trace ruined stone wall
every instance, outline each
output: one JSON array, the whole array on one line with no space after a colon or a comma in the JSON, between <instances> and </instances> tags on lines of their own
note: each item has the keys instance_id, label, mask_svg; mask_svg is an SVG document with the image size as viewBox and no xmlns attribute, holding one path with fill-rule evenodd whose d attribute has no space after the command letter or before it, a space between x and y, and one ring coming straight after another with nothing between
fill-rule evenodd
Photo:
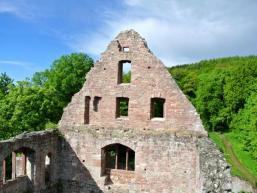
<instances>
[{"instance_id":1,"label":"ruined stone wall","mask_svg":"<svg viewBox=\"0 0 257 193\"><path fill-rule=\"evenodd\" d=\"M70 104L64 109L64 113L59 124L59 128L64 137L62 141L61 168L68 168L60 176L65 192L154 192L170 192L174 193L185 192L189 193L194 192L220 192L231 191L225 184L231 184L229 180L222 182L223 176L228 177L226 169L221 169L224 160L220 161L216 147L208 143L207 134L195 109L178 87L163 64L152 54L145 41L137 32L130 30L120 33L108 46L106 51L102 54L100 59L86 77L86 81L82 89L74 95ZM124 145L135 151L135 171L117 170L112 170L109 176L102 175L103 159L102 148L109 144L118 144ZM151 98L160 98L165 99L164 108L164 118L152 119L151 114ZM118 75L120 71L119 66L120 61L131 61L131 83L120 83ZM118 97L124 97L129 98L128 117L117 117L117 107L116 102ZM94 101L96 97L101 98L96 111L94 107ZM129 48L128 52L123 51L123 48ZM204 145L208 145L206 151Z\"/></svg>"},{"instance_id":2,"label":"ruined stone wall","mask_svg":"<svg viewBox=\"0 0 257 193\"><path fill-rule=\"evenodd\" d=\"M189 130L206 134L198 114L193 106L184 95L170 75L163 63L154 56L147 46L145 40L136 32L132 30L121 32L109 45L106 51L102 54L100 59L86 76L86 81L83 87L72 99L71 103L65 108L63 116L60 122L60 127L71 125L83 125L85 121L85 96L90 97L90 101L89 124L104 127L121 128L151 128L153 129L164 128L176 130ZM151 119L150 115L151 113L150 102L153 97L165 98L164 119ZM127 60L131 61L131 83L118 84L118 67L119 61ZM124 118L116 118L116 97L125 97L129 98L129 104L128 117ZM97 112L93 110L93 101L96 96L101 98ZM129 52L122 51L122 47L129 47Z\"/></svg>"},{"instance_id":3,"label":"ruined stone wall","mask_svg":"<svg viewBox=\"0 0 257 193\"><path fill-rule=\"evenodd\" d=\"M25 193L30 191L31 189L30 183L28 178L25 176L21 177L17 177L16 180L13 180L4 185L4 189L3 192L6 193Z\"/></svg>"},{"instance_id":4,"label":"ruined stone wall","mask_svg":"<svg viewBox=\"0 0 257 193\"><path fill-rule=\"evenodd\" d=\"M230 172L230 167L228 163L226 161L223 154L220 152L218 148L209 138L205 137L202 137L197 139L196 145L199 152L199 156L200 158L199 162L200 168L200 172L202 188L201 192L204 193L225 193L232 192L232 180Z\"/></svg>"},{"instance_id":5,"label":"ruined stone wall","mask_svg":"<svg viewBox=\"0 0 257 193\"><path fill-rule=\"evenodd\" d=\"M215 145L207 138L207 134L195 109L185 96L171 77L164 65L151 52L147 46L145 40L136 32L132 30L120 33L110 44L92 70L87 74L86 81L82 89L74 95L70 103L65 109L59 125L59 131L45 131L22 134L12 139L0 142L0 159L1 163L10 153L22 148L26 148L34 152L34 159L32 176L25 175L3 183L3 176L0 177L0 193L24 192L31 189L33 193L140 193L222 193L231 192L231 181L230 170L224 158ZM103 148L112 144L121 144L135 152L135 171L121 169L111 169L109 173L103 173ZM118 83L118 66L120 61L131 61L132 65L131 73L132 73L131 83ZM164 108L164 118L152 119L151 114L151 98L160 98L165 99ZM117 117L116 102L117 97L124 97L129 98L128 117ZM45 156L51 152L51 179L49 184L45 184ZM95 97L101 97L96 111L94 107ZM4 166L0 163L0 174ZM129 48L128 52L123 51L124 47ZM89 104L89 113L85 113ZM90 123L85 124L88 118ZM89 103L85 101L90 98Z\"/></svg>"},{"instance_id":6,"label":"ruined stone wall","mask_svg":"<svg viewBox=\"0 0 257 193\"><path fill-rule=\"evenodd\" d=\"M20 151L25 149L29 149L33 152L33 156L32 171L26 171L32 173L23 175L25 176L14 177L13 179L6 181L3 180L3 174L0 178L0 193L8 193L32 191L36 193L50 193L44 190L48 188L45 182L45 156L50 152L52 156L51 163L51 182L50 186L54 185L58 180L58 160L59 140L58 131L50 131L44 131L38 132L26 133L19 135L12 139L0 142L0 152L1 150L0 159L0 163L3 163L3 160L9 155L18 150ZM3 167L4 165L0 164L0 171L2 175ZM20 174L20 168L17 168L16 176ZM16 165L16 167L19 167L21 164Z\"/></svg>"},{"instance_id":7,"label":"ruined stone wall","mask_svg":"<svg viewBox=\"0 0 257 193\"><path fill-rule=\"evenodd\" d=\"M97 192L130 193L146 192L157 193L165 192L170 193L192 193L232 193L232 183L230 171L230 167L222 154L213 142L205 136L198 136L187 133L175 133L171 130L157 130L153 131L144 129L135 131L127 129L100 128L83 126L81 127L75 127L64 131L64 137L62 143L63 150L61 156L62 160L61 167L68 169L60 175L64 188L64 193L72 192L77 193ZM101 175L101 148L109 144L113 144L118 143L128 146L136 152L135 167L135 171L113 170L109 180L110 182L106 184L107 177Z\"/></svg>"},{"instance_id":8,"label":"ruined stone wall","mask_svg":"<svg viewBox=\"0 0 257 193\"><path fill-rule=\"evenodd\" d=\"M199 157L195 142L195 138L191 136L178 137L170 131L161 131L139 130L137 131L125 129L78 127L63 131L64 136L62 144L63 149L61 159L62 160L61 167L66 169L60 175L62 181L65 187L63 193L81 193L93 191L94 192L150 192L154 193L167 192L178 193L182 192L193 193L199 193L200 187ZM108 183L106 184L107 176L101 176L101 149L107 145L115 143L119 143L131 148L135 151L135 171L118 170L114 170L111 175Z\"/></svg>"},{"instance_id":9,"label":"ruined stone wall","mask_svg":"<svg viewBox=\"0 0 257 193\"><path fill-rule=\"evenodd\" d=\"M1 160L11 152L22 147L29 147L34 149L38 157L36 165L35 180L33 183L27 176L21 176L4 184L0 183L0 193L25 192L29 190L34 193L90 193L111 192L115 193L156 192L165 192L175 193L179 192L210 193L220 193L231 192L232 185L231 181L230 168L223 156L211 140L204 136L194 135L190 133L177 132L175 133L171 130L156 130L142 129L138 130L105 128L97 127L82 126L62 130L63 136L55 132L40 132L21 135L11 140L0 142L1 152ZM107 145L117 143L128 146L135 151L135 171L117 170L113 170L108 181L106 175L102 175L102 158L101 149ZM51 186L44 185L44 161L43 157L50 151L56 155L53 161L52 180ZM2 166L0 166L0 170L2 173Z\"/></svg>"}]
</instances>

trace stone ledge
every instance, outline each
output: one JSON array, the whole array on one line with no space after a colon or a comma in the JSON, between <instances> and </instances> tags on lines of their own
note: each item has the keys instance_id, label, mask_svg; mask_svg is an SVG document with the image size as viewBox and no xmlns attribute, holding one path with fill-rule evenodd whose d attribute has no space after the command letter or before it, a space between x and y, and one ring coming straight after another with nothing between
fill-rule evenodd
<instances>
[{"instance_id":1,"label":"stone ledge","mask_svg":"<svg viewBox=\"0 0 257 193\"><path fill-rule=\"evenodd\" d=\"M121 128L110 128L102 127L91 125L81 125L83 126L64 127L64 126L59 129L62 133L66 131L70 131L78 133L82 133L85 132L90 133L96 137L98 136L105 135L110 135L119 137L120 136L125 136L131 138L138 137L139 135L142 136L154 136L158 137L165 136L188 137L207 137L207 135L208 134L195 131L182 130L172 129L174 128L168 129L161 129L163 128L156 129L152 129L144 128L140 129L130 128L131 129L119 127Z\"/></svg>"}]
</instances>

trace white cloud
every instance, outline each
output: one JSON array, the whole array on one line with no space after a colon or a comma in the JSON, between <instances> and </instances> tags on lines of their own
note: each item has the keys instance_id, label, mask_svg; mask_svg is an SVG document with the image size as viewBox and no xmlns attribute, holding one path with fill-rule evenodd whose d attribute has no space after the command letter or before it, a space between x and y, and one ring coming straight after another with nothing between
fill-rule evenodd
<instances>
[{"instance_id":1,"label":"white cloud","mask_svg":"<svg viewBox=\"0 0 257 193\"><path fill-rule=\"evenodd\" d=\"M0 67L3 66L13 66L22 68L26 70L31 70L35 71L40 70L42 69L38 66L32 63L22 61L12 60L0 60Z\"/></svg>"},{"instance_id":2,"label":"white cloud","mask_svg":"<svg viewBox=\"0 0 257 193\"><path fill-rule=\"evenodd\" d=\"M48 9L51 10L51 9L50 5L48 8L48 4L47 1L43 1L23 0L0 0L0 14L11 14L21 19L31 21L40 21L40 19L47 18L50 16L50 11L48 11Z\"/></svg>"},{"instance_id":3,"label":"white cloud","mask_svg":"<svg viewBox=\"0 0 257 193\"><path fill-rule=\"evenodd\" d=\"M104 25L98 29L99 33L95 33L91 35L79 36L75 38L76 42L71 45L77 50L81 50L98 56L106 47L108 42L116 36L119 31L132 28L139 32L148 42L149 46L153 51L158 56L169 66L177 64L194 62L202 59L227 56L236 55L241 55L256 54L257 50L257 41L256 37L257 21L257 2L250 0L245 1L241 0L236 0L232 2L221 0L212 1L212 0L201 1L187 0L165 0L161 1L149 0L125 0L126 10L111 10L113 17L106 20Z\"/></svg>"},{"instance_id":4,"label":"white cloud","mask_svg":"<svg viewBox=\"0 0 257 193\"><path fill-rule=\"evenodd\" d=\"M188 0L122 0L122 6L111 6L105 2L101 1L95 1L96 7L91 3L84 1L75 2L70 0L63 4L58 1L42 0L35 1L33 0L0 0L0 13L8 13L13 14L23 19L37 20L40 26L40 29L46 33L60 39L75 51L82 51L94 56L98 56L105 50L108 43L121 31L132 28L139 32L147 41L149 46L158 57L159 57L169 66L177 64L194 62L203 59L227 56L257 54L257 40L256 36L257 26L257 0L234 0L233 2L226 0L206 0L202 1ZM42 18L48 17L48 19L43 25ZM87 7L88 4L93 7Z\"/></svg>"},{"instance_id":5,"label":"white cloud","mask_svg":"<svg viewBox=\"0 0 257 193\"><path fill-rule=\"evenodd\" d=\"M9 4L6 2L4 2L0 1L0 13L9 13L7 12L15 13L17 11L16 7L11 4Z\"/></svg>"}]
</instances>

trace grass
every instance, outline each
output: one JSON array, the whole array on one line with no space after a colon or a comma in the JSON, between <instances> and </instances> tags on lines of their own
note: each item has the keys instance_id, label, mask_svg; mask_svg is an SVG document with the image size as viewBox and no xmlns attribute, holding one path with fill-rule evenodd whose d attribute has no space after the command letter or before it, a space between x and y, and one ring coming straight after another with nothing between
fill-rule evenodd
<instances>
[{"instance_id":1,"label":"grass","mask_svg":"<svg viewBox=\"0 0 257 193\"><path fill-rule=\"evenodd\" d=\"M227 137L225 138L229 139L229 140L232 145L236 155L241 163L249 169L252 174L253 175L254 175L257 180L257 161L250 156L248 152L243 150L243 145L239 142L238 141L236 137L235 137L233 133L228 133L224 135Z\"/></svg>"},{"instance_id":2,"label":"grass","mask_svg":"<svg viewBox=\"0 0 257 193\"><path fill-rule=\"evenodd\" d=\"M232 175L236 176L249 182L255 187L256 187L257 183L257 175L256 166L257 168L256 160L253 160L249 154L247 152L243 151L242 146L237 140L234 136L233 133L228 133L223 135L219 133L215 132L211 132L210 131L209 136L217 145L219 149L223 152L226 159L231 166L231 171Z\"/></svg>"},{"instance_id":3,"label":"grass","mask_svg":"<svg viewBox=\"0 0 257 193\"><path fill-rule=\"evenodd\" d=\"M215 132L209 132L208 134L209 136L215 143L218 147L221 152L224 153L225 151L225 147L219 133Z\"/></svg>"}]
</instances>

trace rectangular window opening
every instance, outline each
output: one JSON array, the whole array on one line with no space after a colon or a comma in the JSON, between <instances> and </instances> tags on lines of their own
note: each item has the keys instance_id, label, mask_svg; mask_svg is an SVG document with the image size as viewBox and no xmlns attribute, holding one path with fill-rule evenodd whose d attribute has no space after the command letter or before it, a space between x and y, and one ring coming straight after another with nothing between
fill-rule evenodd
<instances>
[{"instance_id":1,"label":"rectangular window opening","mask_svg":"<svg viewBox=\"0 0 257 193\"><path fill-rule=\"evenodd\" d=\"M161 98L151 98L151 118L164 118L164 107L165 99Z\"/></svg>"},{"instance_id":2,"label":"rectangular window opening","mask_svg":"<svg viewBox=\"0 0 257 193\"><path fill-rule=\"evenodd\" d=\"M128 116L128 112L129 100L128 98L124 98L120 97L121 98L117 98L116 101L116 116L117 118L122 117L126 117Z\"/></svg>"},{"instance_id":3,"label":"rectangular window opening","mask_svg":"<svg viewBox=\"0 0 257 193\"><path fill-rule=\"evenodd\" d=\"M51 163L52 165L51 161L52 163L51 157L52 157L50 153L46 155L45 158L45 184L48 185L50 184L51 180Z\"/></svg>"},{"instance_id":4,"label":"rectangular window opening","mask_svg":"<svg viewBox=\"0 0 257 193\"><path fill-rule=\"evenodd\" d=\"M90 116L89 118L90 106L90 99L92 99L88 96L86 96L85 99L85 109L84 118L84 122L85 124L89 124L89 120Z\"/></svg>"},{"instance_id":5,"label":"rectangular window opening","mask_svg":"<svg viewBox=\"0 0 257 193\"><path fill-rule=\"evenodd\" d=\"M97 111L98 113L99 103L101 99L101 97L96 96L94 98L93 105L93 109L96 113Z\"/></svg>"},{"instance_id":6,"label":"rectangular window opening","mask_svg":"<svg viewBox=\"0 0 257 193\"><path fill-rule=\"evenodd\" d=\"M123 47L123 52L129 52L130 48L129 50L129 47Z\"/></svg>"},{"instance_id":7,"label":"rectangular window opening","mask_svg":"<svg viewBox=\"0 0 257 193\"><path fill-rule=\"evenodd\" d=\"M13 171L12 164L12 154L9 154L3 162L2 171L3 183L7 183L5 182L12 179L12 172L13 174L12 169Z\"/></svg>"},{"instance_id":8,"label":"rectangular window opening","mask_svg":"<svg viewBox=\"0 0 257 193\"><path fill-rule=\"evenodd\" d=\"M119 68L118 71L118 84L125 83L130 83L131 81L131 61L126 60L124 61L120 61L118 67Z\"/></svg>"}]
</instances>

